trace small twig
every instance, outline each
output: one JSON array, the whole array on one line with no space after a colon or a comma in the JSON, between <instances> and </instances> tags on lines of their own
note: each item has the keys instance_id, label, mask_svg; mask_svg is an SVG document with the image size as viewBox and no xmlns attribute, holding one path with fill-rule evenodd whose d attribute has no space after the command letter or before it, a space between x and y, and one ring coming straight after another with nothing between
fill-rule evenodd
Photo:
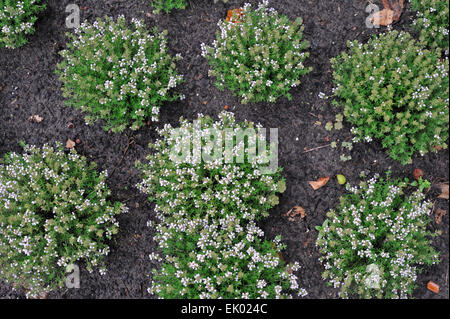
<instances>
[{"instance_id":1,"label":"small twig","mask_svg":"<svg viewBox=\"0 0 450 319\"><path fill-rule=\"evenodd\" d=\"M115 172L117 167L119 167L122 163L130 147L134 142L134 137L130 137L128 141L128 143L124 151L121 159L118 164L114 167L113 171L110 176L113 176Z\"/></svg>"},{"instance_id":2,"label":"small twig","mask_svg":"<svg viewBox=\"0 0 450 319\"><path fill-rule=\"evenodd\" d=\"M449 265L447 265L447 270L445 278L445 284L447 287L448 283L448 277L449 269Z\"/></svg>"},{"instance_id":3,"label":"small twig","mask_svg":"<svg viewBox=\"0 0 450 319\"><path fill-rule=\"evenodd\" d=\"M302 152L302 154L317 150L323 148L330 146L332 145L330 144L326 144L328 145L324 145L310 149L306 150L307 151Z\"/></svg>"}]
</instances>

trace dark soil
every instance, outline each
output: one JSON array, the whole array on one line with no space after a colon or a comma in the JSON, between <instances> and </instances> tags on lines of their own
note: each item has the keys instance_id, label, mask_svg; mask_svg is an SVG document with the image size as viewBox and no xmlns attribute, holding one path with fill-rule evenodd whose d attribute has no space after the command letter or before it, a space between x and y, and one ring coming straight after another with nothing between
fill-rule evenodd
<instances>
[{"instance_id":1,"label":"dark soil","mask_svg":"<svg viewBox=\"0 0 450 319\"><path fill-rule=\"evenodd\" d=\"M187 9L167 15L153 15L148 0L47 0L48 7L37 22L36 31L26 46L16 50L0 49L0 156L9 151L21 152L19 141L41 146L45 143L64 142L69 138L82 140L75 149L111 173L108 182L116 200L125 201L130 208L130 213L118 217L122 228L111 245L111 253L107 259L108 273L102 277L96 272L89 274L81 264L81 288L61 290L50 294L49 298L152 298L145 290L149 286L151 269L156 266L148 259L148 254L157 249L153 231L146 226L147 220L154 220L153 207L135 187L140 180L140 174L134 167L135 160L144 160L148 150L147 145L156 139L155 126L145 127L136 132L127 131L122 134L114 134L103 131L101 122L91 126L85 126L82 113L64 106L60 90L61 85L54 73L55 66L60 60L58 52L66 46L65 7L71 3L78 3L82 9L82 20L93 21L96 17L125 15L129 20L133 17L144 19L149 27L155 26L169 31L169 44L172 54L181 53L184 58L179 64L179 72L185 76L185 83L179 88L186 96L186 100L163 106L159 127L168 122L176 126L180 116L193 120L200 113L216 116L227 104L239 121L246 119L257 122L268 128L279 127L279 165L283 167L288 189L263 225L269 239L280 233L287 246L284 256L286 261L299 261L303 268L299 271L300 287L306 288L309 294L306 298L337 298L336 290L328 287L321 277L322 267L318 260L318 251L314 245L317 235L315 226L323 223L326 211L336 206L345 189L335 181L335 174L343 174L351 184L359 183L359 173L364 170L382 174L390 168L395 176L412 178L413 168L422 168L426 178L434 183L429 195L435 202L435 208L445 209L447 213L439 225L433 221L430 228L442 230L442 235L433 240L433 244L441 254L441 261L438 265L426 267L418 279L418 287L412 295L416 298L448 298L448 252L449 236L448 201L437 198L436 184L449 180L449 159L448 150L414 159L413 165L403 166L391 159L377 142L356 145L351 152L352 160L344 162L340 160L343 149L326 147L305 153L308 149L351 138L348 125L343 130L328 132L323 126L339 112L328 101L318 98L319 91L330 95L333 85L329 59L346 49L347 39L365 41L373 34L385 30L365 28L367 0L271 0L270 5L293 20L299 15L304 19L306 39L311 43L310 54L307 64L314 70L303 78L300 86L292 90L293 100L280 99L276 104L263 103L243 105L228 91L220 92L214 85L214 79L207 77L208 63L201 57L200 43L210 43L215 39L216 22L226 16L226 10L241 6L246 1L230 0L227 5L220 2L214 5L212 0L193 0ZM24 293L0 281L0 298L24 298ZM296 205L304 206L307 216L302 220L290 221L283 214ZM330 183L315 192L307 183L322 176L331 176ZM408 30L412 15L408 8L394 28ZM439 283L441 290L439 295L425 289L429 280ZM40 123L30 123L28 119L32 114L38 114L45 119Z\"/></svg>"}]
</instances>

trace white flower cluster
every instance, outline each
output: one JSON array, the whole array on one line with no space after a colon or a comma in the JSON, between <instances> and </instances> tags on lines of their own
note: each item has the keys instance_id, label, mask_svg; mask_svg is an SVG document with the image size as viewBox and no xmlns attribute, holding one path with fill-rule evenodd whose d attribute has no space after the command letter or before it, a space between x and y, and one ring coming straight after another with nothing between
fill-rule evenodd
<instances>
[{"instance_id":1,"label":"white flower cluster","mask_svg":"<svg viewBox=\"0 0 450 319\"><path fill-rule=\"evenodd\" d=\"M16 48L26 43L24 35L30 34L34 32L34 23L36 19L35 14L43 9L46 6L38 4L42 1L40 0L11 0L13 1L0 2L0 47L4 46L7 48Z\"/></svg>"},{"instance_id":2,"label":"white flower cluster","mask_svg":"<svg viewBox=\"0 0 450 319\"><path fill-rule=\"evenodd\" d=\"M85 158L79 155L72 149L70 155L66 155L60 145L55 149L45 144L42 149L34 146L25 146L23 155L12 153L8 154L0 165L0 262L1 276L9 281L27 289L27 297L33 297L61 285L65 277L65 267L82 259L86 261L88 270L92 271L92 266L99 266L103 272L102 258L109 253L109 248L104 242L117 232L118 224L115 215L126 212L127 208L122 204L111 205L104 200L111 194L104 182L107 175L105 171L96 178L93 172L94 164L87 166Z\"/></svg>"},{"instance_id":3,"label":"white flower cluster","mask_svg":"<svg viewBox=\"0 0 450 319\"><path fill-rule=\"evenodd\" d=\"M296 262L291 271L283 265L278 255L283 247L279 238L271 242L264 239L264 233L255 223L278 201L274 193L284 191L284 184L279 175L269 176L260 174L256 163L231 164L197 161L193 155L186 161L180 162L169 160L173 149L180 150L186 146L178 131L167 124L159 133L164 137L151 147L156 150L155 155L148 156L148 165L143 165L144 179L138 186L141 191L152 196L156 203L155 208L159 222L156 226L156 238L164 256L162 269L154 276L154 280L149 292L164 298L281 298L289 297L281 291L292 289L299 289L295 273L300 267ZM221 131L238 128L232 113L222 112L217 122L200 114L196 124L191 123L186 120L181 120L181 131L192 131L197 128L213 128ZM239 144L234 146L237 153L243 145ZM299 293L303 296L307 293L302 288ZM157 258L152 254L151 259Z\"/></svg>"},{"instance_id":4,"label":"white flower cluster","mask_svg":"<svg viewBox=\"0 0 450 319\"><path fill-rule=\"evenodd\" d=\"M438 254L430 250L429 243L425 238L428 233L426 226L431 212L432 202L424 200L424 193L419 189L406 198L402 200L404 190L408 184L404 181L393 185L376 176L367 181L362 183L360 187L347 187L351 194L344 197L338 212L332 210L327 213L328 218L320 228L317 243L322 255L319 259L324 264L325 270L324 275L335 288L340 288L340 296L344 298L349 297L351 292L355 292L363 297L407 298L415 284L418 270L417 265L426 263L431 264L438 262Z\"/></svg>"}]
</instances>

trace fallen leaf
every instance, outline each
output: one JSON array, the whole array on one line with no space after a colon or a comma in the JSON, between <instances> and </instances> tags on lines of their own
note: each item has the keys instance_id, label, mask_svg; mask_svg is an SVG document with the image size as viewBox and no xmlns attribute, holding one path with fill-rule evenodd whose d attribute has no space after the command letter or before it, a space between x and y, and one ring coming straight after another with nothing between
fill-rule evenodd
<instances>
[{"instance_id":1,"label":"fallen leaf","mask_svg":"<svg viewBox=\"0 0 450 319\"><path fill-rule=\"evenodd\" d=\"M439 294L439 290L440 286L436 283L432 281L429 281L427 284L427 289L437 294L438 292Z\"/></svg>"},{"instance_id":2,"label":"fallen leaf","mask_svg":"<svg viewBox=\"0 0 450 319\"><path fill-rule=\"evenodd\" d=\"M372 23L376 25L380 25L384 26L391 25L393 22L398 21L402 14L404 6L404 0L382 0L382 2L384 9L374 14L371 20Z\"/></svg>"},{"instance_id":3,"label":"fallen leaf","mask_svg":"<svg viewBox=\"0 0 450 319\"><path fill-rule=\"evenodd\" d=\"M34 115L33 115L29 117L29 121L33 123L38 123L42 122L43 118L36 114Z\"/></svg>"},{"instance_id":4,"label":"fallen leaf","mask_svg":"<svg viewBox=\"0 0 450 319\"><path fill-rule=\"evenodd\" d=\"M311 240L309 237L303 244L303 248L307 248L309 244L311 241Z\"/></svg>"},{"instance_id":5,"label":"fallen leaf","mask_svg":"<svg viewBox=\"0 0 450 319\"><path fill-rule=\"evenodd\" d=\"M438 225L439 224L442 222L442 217L446 215L446 211L442 209L441 210L440 208L436 210L435 215L435 221Z\"/></svg>"},{"instance_id":6,"label":"fallen leaf","mask_svg":"<svg viewBox=\"0 0 450 319\"><path fill-rule=\"evenodd\" d=\"M441 193L438 197L438 198L447 199L448 201L449 197L449 186L448 184L440 183Z\"/></svg>"},{"instance_id":7,"label":"fallen leaf","mask_svg":"<svg viewBox=\"0 0 450 319\"><path fill-rule=\"evenodd\" d=\"M68 139L66 143L66 148L71 149L75 146L76 143L72 140L70 139Z\"/></svg>"},{"instance_id":8,"label":"fallen leaf","mask_svg":"<svg viewBox=\"0 0 450 319\"><path fill-rule=\"evenodd\" d=\"M398 21L400 17L402 14L404 6L404 0L389 0L390 5L390 9L394 11L394 21Z\"/></svg>"},{"instance_id":9,"label":"fallen leaf","mask_svg":"<svg viewBox=\"0 0 450 319\"><path fill-rule=\"evenodd\" d=\"M242 8L235 8L237 9L228 10L227 12L227 16L226 21L234 23L239 23L242 17Z\"/></svg>"},{"instance_id":10,"label":"fallen leaf","mask_svg":"<svg viewBox=\"0 0 450 319\"><path fill-rule=\"evenodd\" d=\"M422 177L424 176L424 172L421 169L417 168L415 169L414 170L413 175L416 180L418 180Z\"/></svg>"},{"instance_id":11,"label":"fallen leaf","mask_svg":"<svg viewBox=\"0 0 450 319\"><path fill-rule=\"evenodd\" d=\"M330 178L329 176L325 177L321 177L316 181L309 181L310 186L315 190L316 190L322 187L326 184L327 184Z\"/></svg>"},{"instance_id":12,"label":"fallen leaf","mask_svg":"<svg viewBox=\"0 0 450 319\"><path fill-rule=\"evenodd\" d=\"M346 183L346 177L343 175L341 174L339 174L335 177L337 177L338 184L343 185Z\"/></svg>"},{"instance_id":13,"label":"fallen leaf","mask_svg":"<svg viewBox=\"0 0 450 319\"><path fill-rule=\"evenodd\" d=\"M374 13L371 19L371 23L378 26L378 25L385 26L391 25L394 21L394 11L389 9L384 9L375 13Z\"/></svg>"},{"instance_id":14,"label":"fallen leaf","mask_svg":"<svg viewBox=\"0 0 450 319\"><path fill-rule=\"evenodd\" d=\"M283 215L288 217L289 221L294 221L296 216L299 216L301 220L302 219L306 216L306 212L304 208L300 206L295 206L292 208L286 213Z\"/></svg>"}]
</instances>

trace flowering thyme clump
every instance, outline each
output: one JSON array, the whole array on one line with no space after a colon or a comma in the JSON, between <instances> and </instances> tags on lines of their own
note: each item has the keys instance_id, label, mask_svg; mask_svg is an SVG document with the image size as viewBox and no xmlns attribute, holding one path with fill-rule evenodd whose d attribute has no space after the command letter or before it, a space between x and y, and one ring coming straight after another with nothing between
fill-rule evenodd
<instances>
[{"instance_id":1,"label":"flowering thyme clump","mask_svg":"<svg viewBox=\"0 0 450 319\"><path fill-rule=\"evenodd\" d=\"M285 192L285 183L278 170L272 175L262 175L263 164L270 155L262 153L255 158L254 162L247 161L225 163L221 160L206 160L184 137L189 136L200 138L206 155L212 155L213 151L209 142L210 129L220 132L216 142L221 145L223 136L226 144L234 145L230 154L237 157L248 152L243 153L252 137L241 142L233 142L233 134L221 135L226 129L236 133L241 129L250 129L254 127L253 122L236 123L232 113L222 112L217 122L201 114L194 124L182 119L180 130L167 125L159 133L163 137L152 146L156 152L149 156L147 164L138 163L144 174L144 180L138 185L139 189L150 196L150 200L156 203L155 209L160 222L156 225L156 237L163 256L152 253L151 258L162 262L161 269L154 272L152 286L148 291L162 298L283 298L288 296L285 292L290 289L299 289L295 272L300 268L296 262L290 269L278 256L284 247L279 237L272 241L264 239L264 233L257 225L257 221L268 214L268 210L278 203L277 193ZM187 156L180 161L178 153L187 149ZM306 295L305 291L300 288L300 295ZM265 139L259 133L258 139Z\"/></svg>"},{"instance_id":2,"label":"flowering thyme clump","mask_svg":"<svg viewBox=\"0 0 450 319\"><path fill-rule=\"evenodd\" d=\"M66 34L70 40L67 45L67 49L60 52L63 60L57 67L57 73L63 83L62 89L64 97L68 98L68 104L91 114L85 118L87 125L98 119L106 120L105 129L110 129L115 132L121 132L128 126L135 131L143 125L148 117L153 121L158 121L160 107L164 101L175 101L181 96L170 91L182 81L182 76L177 75L175 63L181 56L171 57L167 51L166 31L158 34L156 28L151 35L142 21L132 19L133 28L128 28L124 17L120 16L115 23L112 18L107 17L103 20L99 19L91 25L85 22L73 33Z\"/></svg>"},{"instance_id":3,"label":"flowering thyme clump","mask_svg":"<svg viewBox=\"0 0 450 319\"><path fill-rule=\"evenodd\" d=\"M37 19L37 14L45 9L45 4L40 4L41 0L0 0L0 47L13 48L19 47L27 43L26 35L34 33L34 24Z\"/></svg>"},{"instance_id":4,"label":"flowering thyme clump","mask_svg":"<svg viewBox=\"0 0 450 319\"><path fill-rule=\"evenodd\" d=\"M420 31L420 39L426 42L431 47L438 47L445 50L445 55L448 56L449 48L449 0L410 0L412 10L417 11L416 18L413 22L413 28Z\"/></svg>"},{"instance_id":5,"label":"flowering thyme clump","mask_svg":"<svg viewBox=\"0 0 450 319\"><path fill-rule=\"evenodd\" d=\"M27 291L27 297L34 297L62 286L65 281L67 266L81 260L85 260L89 272L94 266L99 268L102 274L105 270L102 260L109 252L107 242L118 230L118 223L114 216L128 210L124 205L119 203L111 204L106 198L111 194L105 183L107 172L97 173L94 169L96 163L86 164L86 158L78 155L73 148L69 154L65 154L60 144L56 149L44 144L42 149L31 146L25 146L23 155L12 153L6 155L0 162L0 276L18 286L24 287Z\"/></svg>"},{"instance_id":6,"label":"flowering thyme clump","mask_svg":"<svg viewBox=\"0 0 450 319\"><path fill-rule=\"evenodd\" d=\"M410 183L406 180L391 181L388 173L385 180L377 175L366 182L362 182L360 187L346 187L351 193L341 198L341 202L337 211L331 210L326 214L328 218L319 229L317 244L322 255L320 259L325 267L323 278L336 288L340 288L340 296L346 298L356 294L364 298L407 298L413 291L420 267L425 264L431 265L439 262L438 255L430 245L430 240L426 237L432 234L426 228L432 208L432 202L424 200L423 189L430 186L429 182L421 180ZM414 185L420 187L409 195L404 194Z\"/></svg>"},{"instance_id":7,"label":"flowering thyme clump","mask_svg":"<svg viewBox=\"0 0 450 319\"><path fill-rule=\"evenodd\" d=\"M449 117L448 105L449 101L449 58L442 60L440 52L426 50L414 41L408 33L393 31L373 38L363 45L356 41L348 43L350 51L330 60L334 69L335 95L338 99L332 102L335 106L343 105L345 119L354 125L351 132L355 135L354 141L364 141L369 142L373 139L381 139L382 145L389 150L390 157L404 164L411 163L415 151L423 155L430 151L436 152L440 148L447 148Z\"/></svg>"},{"instance_id":8,"label":"flowering thyme clump","mask_svg":"<svg viewBox=\"0 0 450 319\"><path fill-rule=\"evenodd\" d=\"M242 103L266 101L274 102L280 97L285 96L290 99L289 89L300 84L299 78L311 71L303 64L309 53L303 51L308 47L307 41L302 41L303 33L302 18L297 18L295 22L291 22L286 16L280 14L272 8L268 8L268 1L263 1L256 10L251 10L251 5L246 3L238 15L233 17L229 21L223 20L218 22L219 30L211 48L202 43L202 56L208 59L211 68L208 74L217 78L216 85L222 90L226 85L232 91L239 94L242 98Z\"/></svg>"}]
</instances>

